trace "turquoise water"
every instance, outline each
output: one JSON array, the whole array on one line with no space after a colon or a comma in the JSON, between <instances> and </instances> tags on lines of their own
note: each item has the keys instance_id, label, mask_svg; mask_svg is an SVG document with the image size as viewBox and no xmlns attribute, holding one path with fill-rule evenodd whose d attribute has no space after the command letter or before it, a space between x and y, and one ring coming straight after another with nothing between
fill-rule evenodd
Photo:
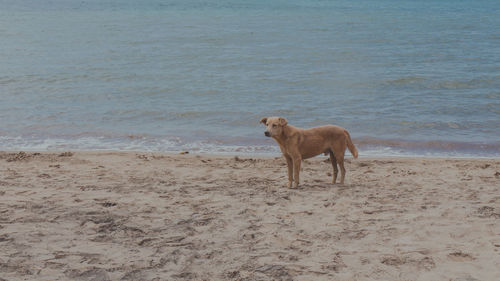
<instances>
[{"instance_id":1,"label":"turquoise water","mask_svg":"<svg viewBox=\"0 0 500 281\"><path fill-rule=\"evenodd\" d=\"M258 123L263 116L284 116L295 126L304 127L335 123L348 129L362 155L500 156L500 1L395 1L383 0L349 1L179 1L96 1L0 1L0 150L98 150L183 151L222 153L278 153L277 144L263 136L264 127Z\"/></svg>"}]
</instances>

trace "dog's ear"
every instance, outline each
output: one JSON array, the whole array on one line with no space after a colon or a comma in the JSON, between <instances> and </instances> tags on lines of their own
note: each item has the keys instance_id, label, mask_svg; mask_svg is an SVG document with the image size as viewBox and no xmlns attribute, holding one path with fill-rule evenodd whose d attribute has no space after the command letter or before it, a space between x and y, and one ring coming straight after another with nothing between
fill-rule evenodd
<instances>
[{"instance_id":1,"label":"dog's ear","mask_svg":"<svg viewBox=\"0 0 500 281\"><path fill-rule=\"evenodd\" d=\"M285 118L281 118L281 117L278 119L281 126L286 126L288 122L287 121Z\"/></svg>"},{"instance_id":2,"label":"dog's ear","mask_svg":"<svg viewBox=\"0 0 500 281\"><path fill-rule=\"evenodd\" d=\"M264 123L262 124L266 125L267 121L268 118L262 118L260 122L260 123Z\"/></svg>"}]
</instances>

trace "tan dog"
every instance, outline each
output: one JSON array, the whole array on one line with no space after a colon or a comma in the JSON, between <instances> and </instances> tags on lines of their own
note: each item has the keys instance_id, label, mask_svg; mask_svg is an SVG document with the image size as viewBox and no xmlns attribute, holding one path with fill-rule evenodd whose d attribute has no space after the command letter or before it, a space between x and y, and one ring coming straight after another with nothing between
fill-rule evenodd
<instances>
[{"instance_id":1,"label":"tan dog","mask_svg":"<svg viewBox=\"0 0 500 281\"><path fill-rule=\"evenodd\" d=\"M278 143L283 154L286 159L288 168L289 187L292 188L292 182L295 182L294 187L297 188L299 184L299 173L302 160L313 157L322 153L329 153L334 172L332 184L335 184L338 172L337 162L340 167L341 173L340 183L343 184L345 176L344 159L345 150L348 148L352 155L357 159L358 151L352 142L349 134L347 130L338 126L330 125L306 129L302 129L289 125L286 119L279 117L267 117L259 121L267 126L265 136L274 138Z\"/></svg>"}]
</instances>

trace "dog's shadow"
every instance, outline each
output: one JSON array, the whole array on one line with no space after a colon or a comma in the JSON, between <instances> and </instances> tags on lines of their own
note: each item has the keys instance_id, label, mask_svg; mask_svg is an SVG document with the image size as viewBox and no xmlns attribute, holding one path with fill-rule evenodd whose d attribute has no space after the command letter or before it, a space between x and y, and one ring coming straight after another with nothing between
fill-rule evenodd
<instances>
[{"instance_id":1,"label":"dog's shadow","mask_svg":"<svg viewBox=\"0 0 500 281\"><path fill-rule=\"evenodd\" d=\"M322 183L314 182L305 182L300 184L297 188L291 188L286 185L282 185L270 186L266 188L266 192L269 193L293 192L324 192L329 191L342 192L348 190L355 186L352 184L340 184L338 183L334 184L326 182Z\"/></svg>"}]
</instances>

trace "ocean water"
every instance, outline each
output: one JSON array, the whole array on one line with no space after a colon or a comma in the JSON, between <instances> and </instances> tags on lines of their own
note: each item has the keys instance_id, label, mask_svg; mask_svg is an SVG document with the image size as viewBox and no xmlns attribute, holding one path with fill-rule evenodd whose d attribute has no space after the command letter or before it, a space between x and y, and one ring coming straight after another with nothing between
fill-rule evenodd
<instances>
[{"instance_id":1,"label":"ocean water","mask_svg":"<svg viewBox=\"0 0 500 281\"><path fill-rule=\"evenodd\" d=\"M119 150L171 152L180 151L219 153L277 154L279 150L273 140L264 137L264 128L259 122L263 116L281 116L297 127L337 124L348 129L361 155L400 155L500 157L500 2L496 0L431 1L395 0L277 0L273 1L255 0L166 0L68 0L34 1L0 0L0 150Z\"/></svg>"}]
</instances>

